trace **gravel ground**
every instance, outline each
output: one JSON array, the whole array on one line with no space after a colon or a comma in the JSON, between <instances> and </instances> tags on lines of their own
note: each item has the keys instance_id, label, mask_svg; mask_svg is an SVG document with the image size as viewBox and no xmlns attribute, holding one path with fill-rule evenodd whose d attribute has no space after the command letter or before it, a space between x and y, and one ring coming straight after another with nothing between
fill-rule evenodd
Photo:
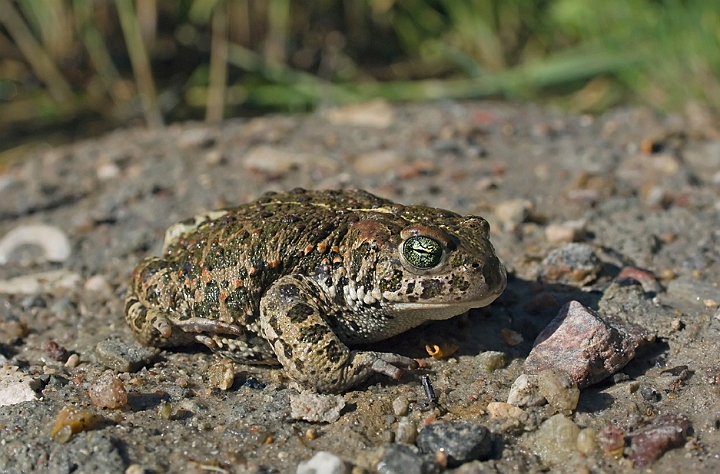
<instances>
[{"instance_id":1,"label":"gravel ground","mask_svg":"<svg viewBox=\"0 0 720 474\"><path fill-rule=\"evenodd\" d=\"M4 165L0 181L0 299L0 400L19 403L0 407L0 472L73 472L299 472L317 465L329 472L545 472L624 472L645 461L654 472L720 472L720 312L720 131L714 119L696 106L685 114L662 116L645 109L616 109L600 117L566 115L533 107L488 102L419 104L397 107L376 103L300 116L278 116L228 122L218 129L190 123L155 131L131 129L67 146L34 150L23 161ZM447 321L429 324L372 347L423 359L428 367L395 382L378 376L338 398L299 394L280 370L228 363L201 349L152 352L138 348L122 317L123 299L133 267L144 255L158 254L168 225L205 210L246 202L269 190L288 190L299 186L310 189L361 188L404 204L424 204L484 216L491 222L493 244L509 272L508 289L493 305ZM505 403L538 334L572 299L593 310L643 327L649 340L631 360L611 377L582 389L575 409L559 403L514 408ZM642 448L642 440L665 428L675 434L660 448ZM429 402L419 376L428 375L438 403ZM424 346L439 346L441 361L430 357ZM316 415L321 421L304 421L303 413Z\"/></svg>"}]
</instances>

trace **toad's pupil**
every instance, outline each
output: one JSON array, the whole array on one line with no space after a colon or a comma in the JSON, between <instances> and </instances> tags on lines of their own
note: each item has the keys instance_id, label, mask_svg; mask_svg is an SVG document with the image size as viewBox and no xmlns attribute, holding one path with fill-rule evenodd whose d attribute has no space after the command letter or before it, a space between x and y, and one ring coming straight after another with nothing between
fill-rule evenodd
<instances>
[{"instance_id":1,"label":"toad's pupil","mask_svg":"<svg viewBox=\"0 0 720 474\"><path fill-rule=\"evenodd\" d=\"M408 263L416 268L425 269L432 268L438 265L442 258L442 247L437 241L431 238L423 236L414 236L406 240L403 246L403 255Z\"/></svg>"}]
</instances>

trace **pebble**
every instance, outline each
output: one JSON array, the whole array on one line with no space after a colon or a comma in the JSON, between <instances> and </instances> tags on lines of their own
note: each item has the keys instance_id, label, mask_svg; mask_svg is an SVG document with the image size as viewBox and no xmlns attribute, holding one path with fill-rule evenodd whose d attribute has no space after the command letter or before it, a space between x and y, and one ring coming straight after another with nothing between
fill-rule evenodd
<instances>
[{"instance_id":1,"label":"pebble","mask_svg":"<svg viewBox=\"0 0 720 474\"><path fill-rule=\"evenodd\" d=\"M559 465L567 461L577 450L577 441L580 431L580 429L573 421L561 414L556 414L541 424L534 437L534 452L546 463L552 466Z\"/></svg>"},{"instance_id":2,"label":"pebble","mask_svg":"<svg viewBox=\"0 0 720 474\"><path fill-rule=\"evenodd\" d=\"M148 472L142 465L138 464L132 464L125 470L125 474L145 474Z\"/></svg>"},{"instance_id":3,"label":"pebble","mask_svg":"<svg viewBox=\"0 0 720 474\"><path fill-rule=\"evenodd\" d=\"M629 457L635 466L640 467L648 466L662 455L664 452L684 445L686 438L691 427L690 421L685 416L672 414L664 414L658 416L651 424L640 430L633 436L631 444L631 453Z\"/></svg>"},{"instance_id":4,"label":"pebble","mask_svg":"<svg viewBox=\"0 0 720 474\"><path fill-rule=\"evenodd\" d=\"M577 448L579 452L586 456L589 455L597 449L598 449L598 445L596 439L596 435L595 431L591 428L586 428L581 430L578 434L577 441Z\"/></svg>"},{"instance_id":5,"label":"pebble","mask_svg":"<svg viewBox=\"0 0 720 474\"><path fill-rule=\"evenodd\" d=\"M507 363L507 356L504 352L494 351L485 351L478 355L474 358L473 365L484 373L491 373L504 367Z\"/></svg>"},{"instance_id":6,"label":"pebble","mask_svg":"<svg viewBox=\"0 0 720 474\"><path fill-rule=\"evenodd\" d=\"M526 221L528 218L533 208L533 205L531 201L523 199L512 199L503 201L497 204L494 211L496 218L502 223L504 231L510 232L516 229L518 225Z\"/></svg>"},{"instance_id":7,"label":"pebble","mask_svg":"<svg viewBox=\"0 0 720 474\"><path fill-rule=\"evenodd\" d=\"M345 463L337 456L331 453L324 451L319 451L313 455L313 457L298 464L296 474L347 474L349 470Z\"/></svg>"},{"instance_id":8,"label":"pebble","mask_svg":"<svg viewBox=\"0 0 720 474\"><path fill-rule=\"evenodd\" d=\"M253 148L248 151L244 158L244 164L246 168L252 169L269 173L280 174L284 174L299 166L302 162L307 161L303 154L286 151L273 147L265 145L261 145Z\"/></svg>"},{"instance_id":9,"label":"pebble","mask_svg":"<svg viewBox=\"0 0 720 474\"><path fill-rule=\"evenodd\" d=\"M590 245L582 243L570 243L556 249L552 250L542 263L541 278L545 281L567 284L572 286L581 287L595 279L602 269L603 265L594 252Z\"/></svg>"},{"instance_id":10,"label":"pebble","mask_svg":"<svg viewBox=\"0 0 720 474\"><path fill-rule=\"evenodd\" d=\"M86 280L83 286L85 290L97 293L104 295L111 295L113 290L109 283L107 281L105 277L101 275L94 275Z\"/></svg>"},{"instance_id":11,"label":"pebble","mask_svg":"<svg viewBox=\"0 0 720 474\"><path fill-rule=\"evenodd\" d=\"M211 386L220 390L225 391L231 388L234 382L235 376L235 370L233 362L228 359L223 359L213 364L212 364L208 370L208 379Z\"/></svg>"},{"instance_id":12,"label":"pebble","mask_svg":"<svg viewBox=\"0 0 720 474\"><path fill-rule=\"evenodd\" d=\"M367 153L361 154L355 157L352 163L354 170L358 173L364 175L369 175L382 174L396 169L402 165L404 160L395 150L377 150Z\"/></svg>"},{"instance_id":13,"label":"pebble","mask_svg":"<svg viewBox=\"0 0 720 474\"><path fill-rule=\"evenodd\" d=\"M13 318L12 319L0 320L0 343L5 343L9 344L16 339L21 339L27 336L30 331L24 321Z\"/></svg>"},{"instance_id":14,"label":"pebble","mask_svg":"<svg viewBox=\"0 0 720 474\"><path fill-rule=\"evenodd\" d=\"M491 418L506 418L517 419L523 417L526 413L525 411L518 407L508 403L500 402L490 402L487 406L487 411Z\"/></svg>"},{"instance_id":15,"label":"pebble","mask_svg":"<svg viewBox=\"0 0 720 474\"><path fill-rule=\"evenodd\" d=\"M213 130L208 128L199 128L195 129L183 130L177 142L179 147L184 149L191 148L207 148L214 145L216 141Z\"/></svg>"},{"instance_id":16,"label":"pebble","mask_svg":"<svg viewBox=\"0 0 720 474\"><path fill-rule=\"evenodd\" d=\"M439 474L442 470L439 464L435 460L433 456L427 455L423 455L417 447L407 444L389 444L381 448L380 458L375 468L379 474Z\"/></svg>"},{"instance_id":17,"label":"pebble","mask_svg":"<svg viewBox=\"0 0 720 474\"><path fill-rule=\"evenodd\" d=\"M392 404L393 408L393 413L397 416L405 416L408 414L409 406L409 401L407 397L402 394L394 399Z\"/></svg>"},{"instance_id":18,"label":"pebble","mask_svg":"<svg viewBox=\"0 0 720 474\"><path fill-rule=\"evenodd\" d=\"M395 122L395 111L384 99L376 99L363 103L350 105L340 108L326 109L323 114L327 120L334 124L346 124L371 127L381 129L387 128Z\"/></svg>"},{"instance_id":19,"label":"pebble","mask_svg":"<svg viewBox=\"0 0 720 474\"><path fill-rule=\"evenodd\" d=\"M579 399L580 391L574 380L564 371L556 369L547 369L540 372L537 376L537 381L539 392L547 401L553 407L558 410L574 410L577 406Z\"/></svg>"},{"instance_id":20,"label":"pebble","mask_svg":"<svg viewBox=\"0 0 720 474\"><path fill-rule=\"evenodd\" d=\"M564 243L569 243L581 241L585 237L586 233L587 222L584 220L575 220L571 221L568 221L561 224L552 224L547 226L545 230L545 235L549 243L554 245Z\"/></svg>"},{"instance_id":21,"label":"pebble","mask_svg":"<svg viewBox=\"0 0 720 474\"><path fill-rule=\"evenodd\" d=\"M42 248L44 260L51 262L63 262L67 260L71 253L71 247L70 242L65 233L57 227L48 225L37 224L35 225L23 225L16 227L6 234L0 241L0 264L4 264L8 262L14 250L19 247L26 245L35 245Z\"/></svg>"},{"instance_id":22,"label":"pebble","mask_svg":"<svg viewBox=\"0 0 720 474\"><path fill-rule=\"evenodd\" d=\"M95 349L95 353L99 361L107 367L120 372L135 372L149 363L152 358L159 352L154 348L147 348L137 345L129 345L121 341L109 340L98 342Z\"/></svg>"},{"instance_id":23,"label":"pebble","mask_svg":"<svg viewBox=\"0 0 720 474\"><path fill-rule=\"evenodd\" d=\"M60 345L54 341L48 341L43 344L43 350L52 360L65 363L69 357L69 353L66 348Z\"/></svg>"},{"instance_id":24,"label":"pebble","mask_svg":"<svg viewBox=\"0 0 720 474\"><path fill-rule=\"evenodd\" d=\"M625 431L612 425L609 425L600 430L596 436L596 442L600 448L602 448L606 455L615 459L619 459L623 454L625 446Z\"/></svg>"},{"instance_id":25,"label":"pebble","mask_svg":"<svg viewBox=\"0 0 720 474\"><path fill-rule=\"evenodd\" d=\"M22 308L25 312L33 308L43 308L47 307L47 303L45 299L40 295L32 295L25 297L22 301Z\"/></svg>"},{"instance_id":26,"label":"pebble","mask_svg":"<svg viewBox=\"0 0 720 474\"><path fill-rule=\"evenodd\" d=\"M656 276L651 272L647 270L635 267L627 266L622 269L615 279L616 280L623 278L632 278L638 281L642 285L643 289L646 293L658 293L662 291L662 288L659 283Z\"/></svg>"},{"instance_id":27,"label":"pebble","mask_svg":"<svg viewBox=\"0 0 720 474\"><path fill-rule=\"evenodd\" d=\"M80 362L80 358L78 354L72 353L68 358L64 365L64 367L72 369L78 366Z\"/></svg>"},{"instance_id":28,"label":"pebble","mask_svg":"<svg viewBox=\"0 0 720 474\"><path fill-rule=\"evenodd\" d=\"M506 344L512 347L516 346L524 342L524 339L521 334L511 329L507 328L503 328L501 331L501 335Z\"/></svg>"},{"instance_id":29,"label":"pebble","mask_svg":"<svg viewBox=\"0 0 720 474\"><path fill-rule=\"evenodd\" d=\"M33 388L36 384L32 378L20 372L15 368L0 367L0 406L7 406L37 399L37 396Z\"/></svg>"},{"instance_id":30,"label":"pebble","mask_svg":"<svg viewBox=\"0 0 720 474\"><path fill-rule=\"evenodd\" d=\"M425 426L418 435L417 444L422 452L435 455L441 451L447 458L447 467L455 467L472 460L485 460L489 458L492 447L492 442L489 430L482 425L466 422L448 422L440 421Z\"/></svg>"},{"instance_id":31,"label":"pebble","mask_svg":"<svg viewBox=\"0 0 720 474\"><path fill-rule=\"evenodd\" d=\"M312 422L318 422L333 423L339 419L341 411L345 406L345 401L343 397L339 395L332 395L320 394L310 391L303 391L298 394L290 394L291 417L297 420L301 419Z\"/></svg>"},{"instance_id":32,"label":"pebble","mask_svg":"<svg viewBox=\"0 0 720 474\"><path fill-rule=\"evenodd\" d=\"M105 181L115 179L120 175L121 171L120 167L114 163L99 163L96 169L97 178L101 181Z\"/></svg>"},{"instance_id":33,"label":"pebble","mask_svg":"<svg viewBox=\"0 0 720 474\"><path fill-rule=\"evenodd\" d=\"M79 285L81 278L77 273L62 269L20 276L4 280L0 280L0 294L27 294L52 293L60 289L72 289Z\"/></svg>"},{"instance_id":34,"label":"pebble","mask_svg":"<svg viewBox=\"0 0 720 474\"><path fill-rule=\"evenodd\" d=\"M575 301L571 301L560 309L559 313L537 337L533 348L525 361L524 370L526 374L537 374L546 369L553 368L567 372L581 389L598 382L618 371L634 357L638 348L651 342L653 339L644 328L626 323L614 316L603 316Z\"/></svg>"},{"instance_id":35,"label":"pebble","mask_svg":"<svg viewBox=\"0 0 720 474\"><path fill-rule=\"evenodd\" d=\"M539 387L537 383L537 376L534 375L522 374L515 380L510 389L507 401L508 404L520 407L536 406L540 406L546 403L545 398L540 394Z\"/></svg>"},{"instance_id":36,"label":"pebble","mask_svg":"<svg viewBox=\"0 0 720 474\"><path fill-rule=\"evenodd\" d=\"M112 371L108 370L103 373L88 389L88 393L91 400L95 405L101 408L107 408L114 409L126 407L128 400L128 394L123 383Z\"/></svg>"},{"instance_id":37,"label":"pebble","mask_svg":"<svg viewBox=\"0 0 720 474\"><path fill-rule=\"evenodd\" d=\"M644 400L648 402L653 403L660 401L660 394L656 390L651 387L641 387L640 390L640 394Z\"/></svg>"},{"instance_id":38,"label":"pebble","mask_svg":"<svg viewBox=\"0 0 720 474\"><path fill-rule=\"evenodd\" d=\"M70 437L75 434L92 429L100 419L92 412L88 410L74 407L69 405L63 407L56 416L54 425L51 431L51 437L55 438L55 442L63 443L69 441Z\"/></svg>"},{"instance_id":39,"label":"pebble","mask_svg":"<svg viewBox=\"0 0 720 474\"><path fill-rule=\"evenodd\" d=\"M395 442L400 443L410 444L414 444L417 438L417 425L414 419L407 417L402 417L399 421L395 433Z\"/></svg>"}]
</instances>

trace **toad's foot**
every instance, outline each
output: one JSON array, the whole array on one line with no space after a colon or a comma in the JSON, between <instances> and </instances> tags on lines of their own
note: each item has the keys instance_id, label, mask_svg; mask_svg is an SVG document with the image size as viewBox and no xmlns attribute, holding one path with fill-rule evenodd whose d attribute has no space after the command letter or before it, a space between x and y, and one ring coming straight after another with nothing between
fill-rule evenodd
<instances>
[{"instance_id":1,"label":"toad's foot","mask_svg":"<svg viewBox=\"0 0 720 474\"><path fill-rule=\"evenodd\" d=\"M261 301L261 312L260 323L263 333L289 376L303 385L313 387L321 392L338 393L356 385L375 373L380 373L398 380L402 375L402 368L413 369L419 367L415 360L395 354L363 351L351 351L339 338L322 315L327 313L327 301L318 285L311 279L303 276L291 275L279 279L268 291Z\"/></svg>"},{"instance_id":2,"label":"toad's foot","mask_svg":"<svg viewBox=\"0 0 720 474\"><path fill-rule=\"evenodd\" d=\"M183 319L179 319L163 312L143 302L134 292L130 292L126 300L126 319L140 341L145 344L160 347L179 346L195 341L201 342L213 350L215 346L208 343L212 340L206 335L223 334L235 336L243 336L245 330L240 326L226 323L221 321L204 318L194 317Z\"/></svg>"}]
</instances>

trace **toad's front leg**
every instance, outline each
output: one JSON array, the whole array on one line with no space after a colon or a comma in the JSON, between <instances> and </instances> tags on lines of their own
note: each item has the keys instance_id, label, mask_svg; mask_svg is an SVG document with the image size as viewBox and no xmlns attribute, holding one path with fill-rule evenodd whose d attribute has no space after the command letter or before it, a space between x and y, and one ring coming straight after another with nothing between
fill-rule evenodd
<instances>
[{"instance_id":1,"label":"toad's front leg","mask_svg":"<svg viewBox=\"0 0 720 474\"><path fill-rule=\"evenodd\" d=\"M261 313L260 322L263 333L289 376L303 385L313 387L321 392L335 393L344 391L364 380L374 373L381 373L397 379L402 376L402 368L417 369L417 364L413 359L394 354L364 351L351 351L336 335L323 316L327 314L328 302L319 286L309 278L297 275L288 275L273 284L261 301Z\"/></svg>"}]
</instances>

